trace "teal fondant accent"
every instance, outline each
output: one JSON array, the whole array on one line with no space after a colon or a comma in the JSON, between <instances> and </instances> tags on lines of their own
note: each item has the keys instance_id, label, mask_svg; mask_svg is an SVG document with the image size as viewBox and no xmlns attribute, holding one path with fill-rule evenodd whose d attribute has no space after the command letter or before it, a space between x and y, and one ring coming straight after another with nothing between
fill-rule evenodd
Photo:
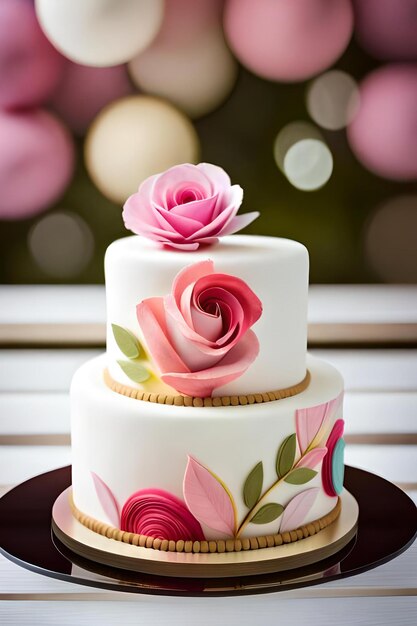
<instances>
[{"instance_id":1,"label":"teal fondant accent","mask_svg":"<svg viewBox=\"0 0 417 626\"><path fill-rule=\"evenodd\" d=\"M343 488L344 474L344 456L345 442L343 438L340 438L337 442L334 448L332 458L332 481L334 490L338 495L342 492Z\"/></svg>"}]
</instances>

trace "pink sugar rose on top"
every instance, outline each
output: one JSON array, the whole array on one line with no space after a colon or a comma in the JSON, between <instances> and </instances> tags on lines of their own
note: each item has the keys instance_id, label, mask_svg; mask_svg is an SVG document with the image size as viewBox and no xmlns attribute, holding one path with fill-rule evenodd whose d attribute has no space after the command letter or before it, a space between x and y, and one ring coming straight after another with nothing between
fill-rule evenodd
<instances>
[{"instance_id":1,"label":"pink sugar rose on top","mask_svg":"<svg viewBox=\"0 0 417 626\"><path fill-rule=\"evenodd\" d=\"M234 380L243 374L258 355L259 345L255 333L249 328L261 317L262 305L259 299L244 281L233 275L215 273L213 262L208 260L188 266L178 273L174 280L171 294L161 297L154 297L146 299L137 305L137 317L150 353L160 371L162 380L183 394L199 397L211 396L213 390Z\"/></svg>"},{"instance_id":2,"label":"pink sugar rose on top","mask_svg":"<svg viewBox=\"0 0 417 626\"><path fill-rule=\"evenodd\" d=\"M229 176L221 167L205 163L201 163L197 165L185 164L175 166L162 173L150 177L142 182L137 193L130 196L124 205L123 216L125 227L138 234L170 247L188 251L195 250L202 244L212 244L217 242L219 237L232 234L248 225L260 215L257 211L236 216L243 199L243 189L238 185L232 185Z\"/></svg>"}]
</instances>

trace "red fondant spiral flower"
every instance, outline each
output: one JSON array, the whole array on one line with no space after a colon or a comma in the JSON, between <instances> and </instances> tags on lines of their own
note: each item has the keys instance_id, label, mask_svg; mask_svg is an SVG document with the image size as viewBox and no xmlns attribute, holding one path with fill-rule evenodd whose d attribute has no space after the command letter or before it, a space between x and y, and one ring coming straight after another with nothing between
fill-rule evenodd
<instances>
[{"instance_id":1,"label":"red fondant spiral flower","mask_svg":"<svg viewBox=\"0 0 417 626\"><path fill-rule=\"evenodd\" d=\"M121 515L121 530L132 532L156 538L172 540L204 540L204 535L199 523L181 500L166 491L158 489L145 489L136 492L129 497L123 507Z\"/></svg>"}]
</instances>

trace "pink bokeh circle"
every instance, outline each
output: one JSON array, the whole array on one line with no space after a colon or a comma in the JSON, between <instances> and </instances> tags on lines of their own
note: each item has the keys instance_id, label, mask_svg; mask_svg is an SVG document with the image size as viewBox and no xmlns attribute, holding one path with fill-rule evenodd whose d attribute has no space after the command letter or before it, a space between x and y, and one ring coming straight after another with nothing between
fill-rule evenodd
<instances>
[{"instance_id":1,"label":"pink bokeh circle","mask_svg":"<svg viewBox=\"0 0 417 626\"><path fill-rule=\"evenodd\" d=\"M358 112L348 128L348 137L351 148L360 162L368 169L382 177L397 180L410 180L417 179L417 142L416 138L417 122L417 65L393 64L378 69L368 75L360 86L360 104Z\"/></svg>"},{"instance_id":2,"label":"pink bokeh circle","mask_svg":"<svg viewBox=\"0 0 417 626\"><path fill-rule=\"evenodd\" d=\"M48 208L64 191L71 179L74 166L74 150L71 136L61 122L48 112L39 109L17 113L0 111L0 219L15 220L28 218Z\"/></svg>"},{"instance_id":3,"label":"pink bokeh circle","mask_svg":"<svg viewBox=\"0 0 417 626\"><path fill-rule=\"evenodd\" d=\"M370 54L378 59L397 61L417 60L417 0L354 0L355 22L355 35L360 45Z\"/></svg>"},{"instance_id":4,"label":"pink bokeh circle","mask_svg":"<svg viewBox=\"0 0 417 626\"><path fill-rule=\"evenodd\" d=\"M0 107L9 109L40 105L45 101L55 87L60 77L64 61L63 57L57 52L44 35L38 23L32 3L27 0L0 0Z\"/></svg>"},{"instance_id":5,"label":"pink bokeh circle","mask_svg":"<svg viewBox=\"0 0 417 626\"><path fill-rule=\"evenodd\" d=\"M129 79L125 65L121 65L109 67L93 67L78 64L68 61L64 70L62 77L53 94L51 100L52 107L72 130L78 135L84 135L95 117L104 106L117 99L134 93L134 89Z\"/></svg>"},{"instance_id":6,"label":"pink bokeh circle","mask_svg":"<svg viewBox=\"0 0 417 626\"><path fill-rule=\"evenodd\" d=\"M225 7L224 22L226 37L233 51L241 63L254 73L271 80L292 82L305 80L326 69L338 59L348 45L353 30L353 11L350 0L273 0L227 0Z\"/></svg>"}]
</instances>

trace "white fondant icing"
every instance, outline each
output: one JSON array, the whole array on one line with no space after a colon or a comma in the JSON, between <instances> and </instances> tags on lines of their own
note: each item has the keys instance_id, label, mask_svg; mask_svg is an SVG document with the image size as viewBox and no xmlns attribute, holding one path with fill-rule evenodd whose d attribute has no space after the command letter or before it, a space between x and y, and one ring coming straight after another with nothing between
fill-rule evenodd
<instances>
[{"instance_id":1,"label":"white fondant icing","mask_svg":"<svg viewBox=\"0 0 417 626\"><path fill-rule=\"evenodd\" d=\"M269 391L294 385L300 382L305 376L305 364L307 328L308 252L302 244L286 239L256 236L232 235L221 239L217 245L200 248L192 253L161 248L145 238L134 236L115 241L107 250L105 262L107 309L107 363L112 377L121 383L139 387L123 373L116 360L124 358L114 339L110 324L115 323L133 332L146 346L146 339L142 336L136 316L136 305L145 298L170 294L173 280L177 273L186 266L207 259L213 260L216 272L232 274L244 280L260 299L263 305L263 314L253 327L260 344L259 355L244 374L236 380L216 390L213 395L237 395ZM168 388L168 393L173 393L173 389Z\"/></svg>"},{"instance_id":2,"label":"white fondant icing","mask_svg":"<svg viewBox=\"0 0 417 626\"><path fill-rule=\"evenodd\" d=\"M121 506L137 490L147 488L164 489L181 498L184 473L189 453L220 477L232 492L237 506L238 519L242 520L247 512L243 499L243 484L248 474L259 460L263 462L265 488L276 480L275 465L278 447L287 436L295 432L295 413L297 409L315 406L336 398L343 389L343 379L335 368L320 360L307 357L307 365L311 373L311 382L307 390L293 397L277 401L243 406L194 408L162 405L137 400L120 395L108 389L103 382L102 375L107 360L104 355L86 362L76 373L71 386L72 420L72 476L74 500L77 507L86 514L110 524L98 500L91 473L95 472L110 488ZM321 462L316 468L318 472L314 479L300 487L281 482L266 501L285 504L303 489L319 487L319 494L305 521L307 523L328 513L335 505L337 500L326 495L321 487ZM249 524L242 536L264 535L276 532L278 522L261 525ZM204 527L207 538L220 538L218 534ZM333 415L333 422L342 415Z\"/></svg>"}]
</instances>

